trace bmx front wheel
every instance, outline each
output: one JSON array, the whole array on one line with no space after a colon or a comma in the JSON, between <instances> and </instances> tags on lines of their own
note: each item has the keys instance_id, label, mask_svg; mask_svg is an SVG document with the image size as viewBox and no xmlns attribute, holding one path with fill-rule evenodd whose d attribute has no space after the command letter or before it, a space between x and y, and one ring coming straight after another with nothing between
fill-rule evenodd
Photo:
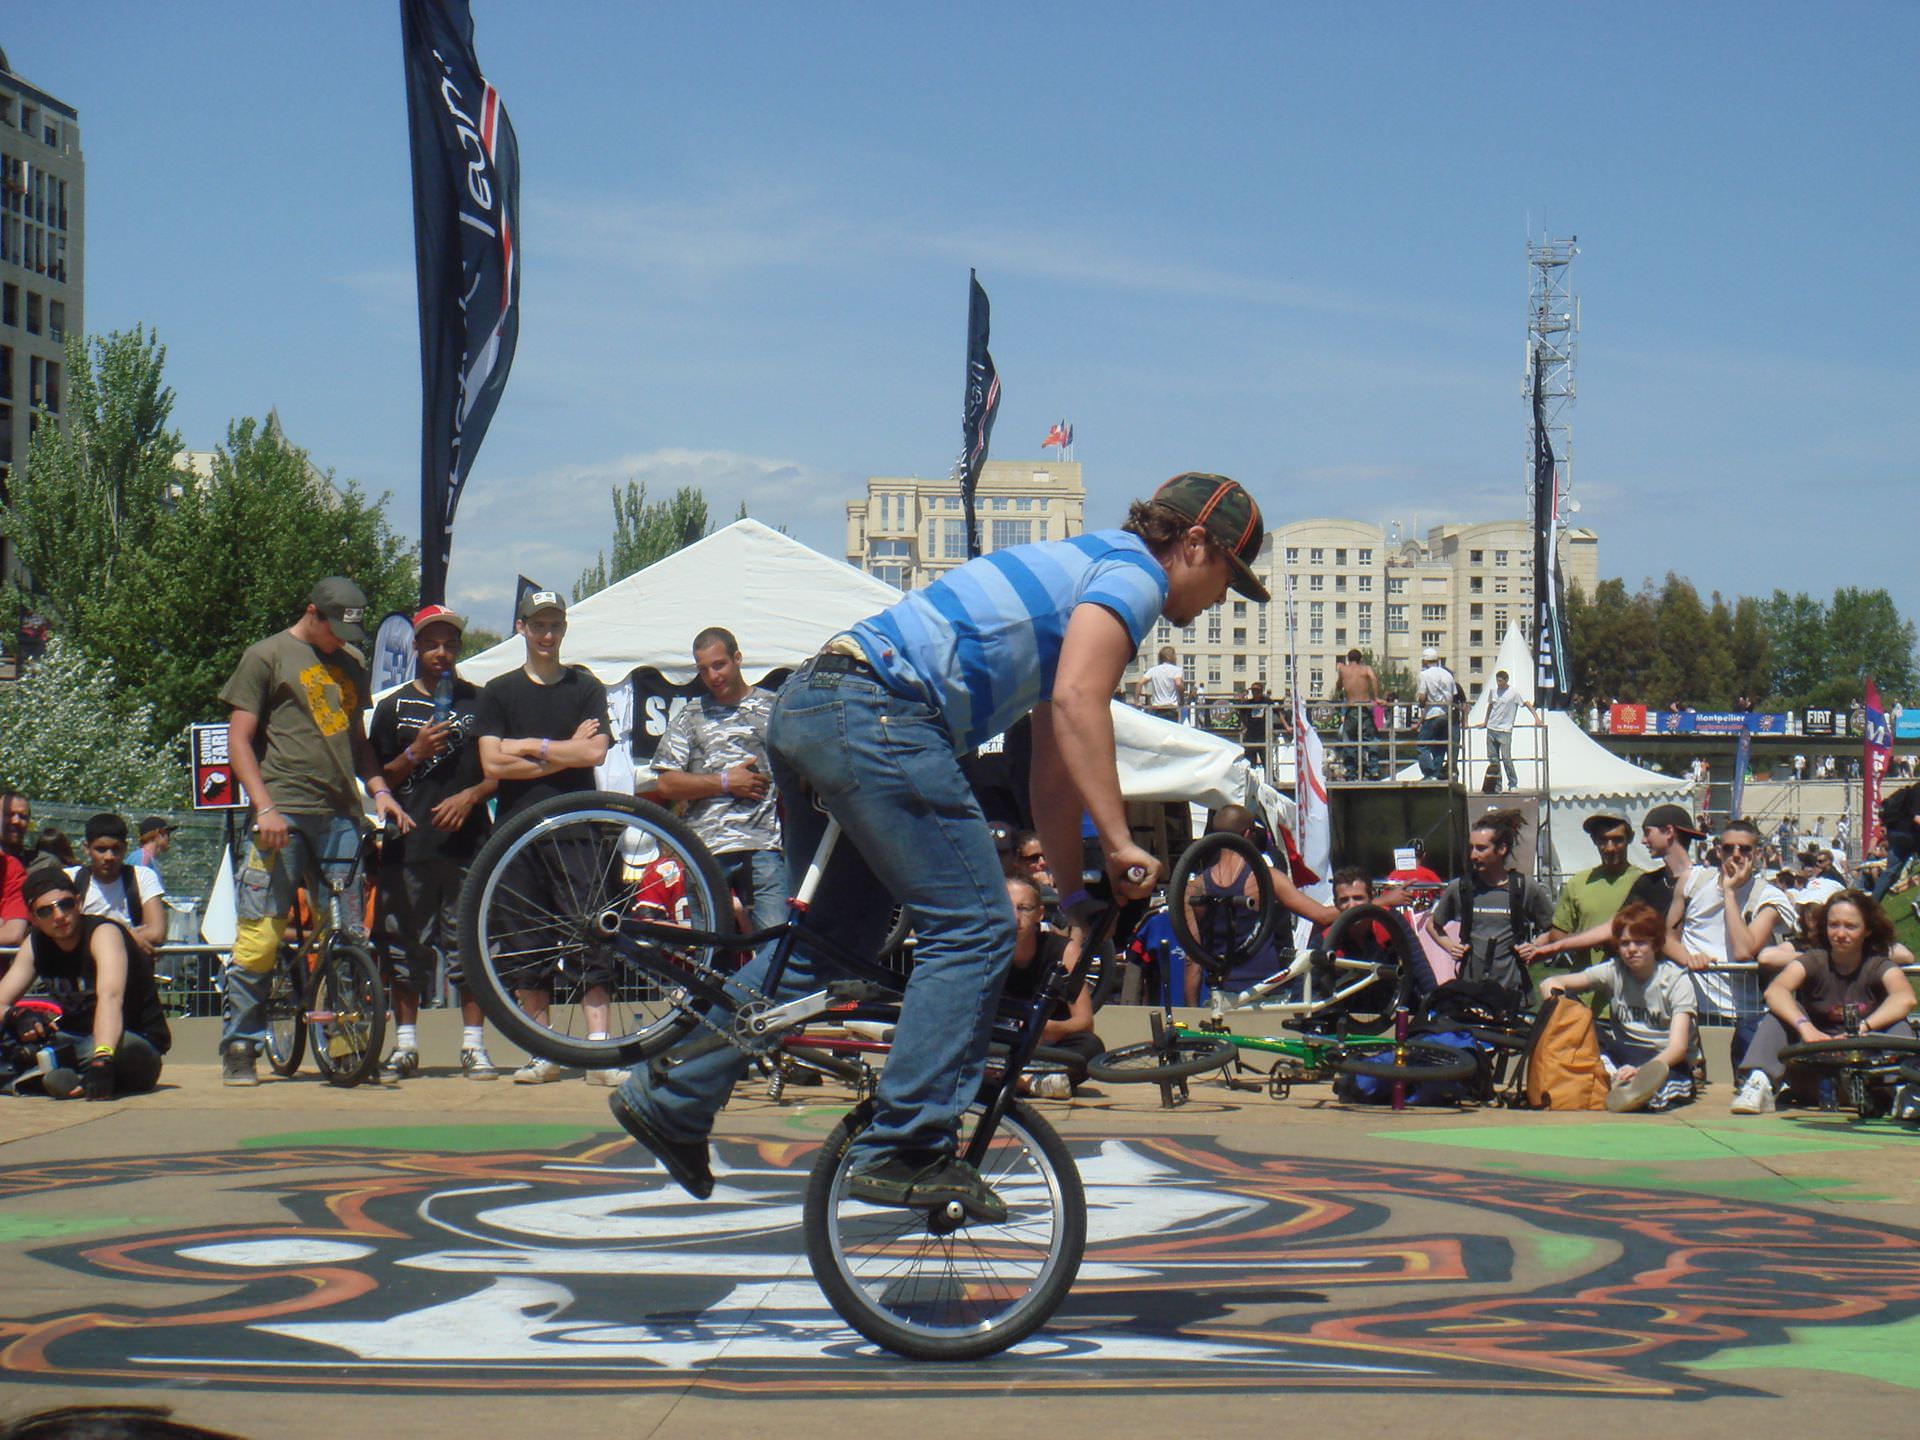
<instances>
[{"instance_id":1,"label":"bmx front wheel","mask_svg":"<svg viewBox=\"0 0 1920 1440\"><path fill-rule=\"evenodd\" d=\"M370 1079L379 1065L386 1024L386 996L376 961L362 942L342 937L329 944L312 979L305 1016L314 1058L324 1077L335 1086L351 1087Z\"/></svg>"},{"instance_id":2,"label":"bmx front wheel","mask_svg":"<svg viewBox=\"0 0 1920 1440\"><path fill-rule=\"evenodd\" d=\"M1228 1040L1182 1034L1173 1040L1146 1041L1105 1052L1086 1063L1088 1075L1099 1082L1119 1084L1171 1082L1225 1067L1234 1061L1235 1049Z\"/></svg>"},{"instance_id":3,"label":"bmx front wheel","mask_svg":"<svg viewBox=\"0 0 1920 1440\"><path fill-rule=\"evenodd\" d=\"M304 1020L307 971L305 949L287 942L276 957L266 1004L266 1057L273 1074L288 1078L298 1072L303 1059L307 1037Z\"/></svg>"},{"instance_id":4,"label":"bmx front wheel","mask_svg":"<svg viewBox=\"0 0 1920 1440\"><path fill-rule=\"evenodd\" d=\"M1080 1176L1064 1143L1046 1121L1021 1101L1011 1102L977 1168L1008 1207L1002 1223L949 1222L941 1212L871 1205L847 1194L852 1142L871 1119L871 1101L854 1109L827 1138L810 1175L802 1218L811 1270L835 1311L862 1336L889 1351L917 1360L957 1361L984 1358L1022 1341L1049 1318L1067 1294L1079 1267L1086 1241L1086 1205ZM983 1110L976 1104L963 1120L960 1148L963 1155Z\"/></svg>"},{"instance_id":5,"label":"bmx front wheel","mask_svg":"<svg viewBox=\"0 0 1920 1440\"><path fill-rule=\"evenodd\" d=\"M1459 1049L1429 1041L1413 1040L1397 1043L1389 1039L1375 1043L1352 1046L1339 1058L1336 1069L1348 1074L1413 1083L1466 1079L1478 1073L1479 1061L1475 1056Z\"/></svg>"}]
</instances>

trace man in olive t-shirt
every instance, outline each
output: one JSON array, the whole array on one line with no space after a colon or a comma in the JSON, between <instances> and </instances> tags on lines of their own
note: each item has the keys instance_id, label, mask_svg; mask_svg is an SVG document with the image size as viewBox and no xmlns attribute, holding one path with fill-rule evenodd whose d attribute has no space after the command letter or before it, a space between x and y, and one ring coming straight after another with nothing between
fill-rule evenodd
<instances>
[{"instance_id":1,"label":"man in olive t-shirt","mask_svg":"<svg viewBox=\"0 0 1920 1440\"><path fill-rule=\"evenodd\" d=\"M1582 827L1595 844L1600 864L1569 876L1557 898L1548 939L1555 943L1598 926L1609 925L1645 873L1629 863L1628 854L1633 835L1629 820L1614 815L1596 814L1584 821ZM1585 969L1609 958L1605 948L1542 946L1542 954L1566 954L1577 967Z\"/></svg>"},{"instance_id":2,"label":"man in olive t-shirt","mask_svg":"<svg viewBox=\"0 0 1920 1440\"><path fill-rule=\"evenodd\" d=\"M237 934L227 975L225 1021L220 1043L225 1084L257 1084L255 1051L266 1039L264 1006L296 886L306 884L316 909L324 902L320 873L347 869L356 854L362 810L358 782L364 781L378 811L404 834L413 824L395 799L364 732L368 677L358 654L347 646L364 644L365 596L350 580L334 576L316 585L300 618L289 629L249 647L219 695L230 708L229 749L233 771L254 806L253 839L236 879ZM349 923L358 930L363 920L358 886L343 898Z\"/></svg>"}]
</instances>

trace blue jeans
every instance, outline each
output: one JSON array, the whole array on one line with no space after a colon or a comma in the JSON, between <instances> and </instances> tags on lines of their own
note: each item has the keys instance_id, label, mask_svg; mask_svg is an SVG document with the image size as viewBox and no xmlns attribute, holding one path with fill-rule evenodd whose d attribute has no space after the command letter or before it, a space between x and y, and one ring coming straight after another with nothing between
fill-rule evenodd
<instances>
[{"instance_id":1,"label":"blue jeans","mask_svg":"<svg viewBox=\"0 0 1920 1440\"><path fill-rule=\"evenodd\" d=\"M1489 728L1487 732L1489 765L1499 763L1503 768L1506 789L1512 790L1518 787L1518 777L1512 759L1512 746L1513 732L1509 730L1497 730Z\"/></svg>"},{"instance_id":2,"label":"blue jeans","mask_svg":"<svg viewBox=\"0 0 1920 1440\"><path fill-rule=\"evenodd\" d=\"M1886 835L1888 854L1886 863L1872 893L1872 898L1877 904L1898 880L1908 862L1920 856L1920 840L1903 832L1889 829Z\"/></svg>"},{"instance_id":3,"label":"blue jeans","mask_svg":"<svg viewBox=\"0 0 1920 1440\"><path fill-rule=\"evenodd\" d=\"M1424 719L1418 735L1418 761L1423 779L1444 779L1447 771L1447 716L1439 715Z\"/></svg>"},{"instance_id":4,"label":"blue jeans","mask_svg":"<svg viewBox=\"0 0 1920 1440\"><path fill-rule=\"evenodd\" d=\"M790 881L797 890L831 813L844 829L815 897L807 925L854 954L872 955L885 937L896 901L910 906L916 920L916 956L887 1063L879 1081L873 1122L856 1143L854 1164L863 1167L897 1151L953 1151L961 1116L979 1093L995 1009L1014 945L1014 924L1001 867L981 809L958 764L939 713L923 702L893 695L864 673L818 672L808 666L796 673L775 701L768 732L772 776L783 798ZM656 1074L637 1066L620 1088L625 1099L672 1138L704 1140L733 1083L749 1068L749 1058L729 1046ZM803 937L772 999L783 1001L819 987ZM739 979L763 991L771 945L742 968Z\"/></svg>"},{"instance_id":5,"label":"blue jeans","mask_svg":"<svg viewBox=\"0 0 1920 1440\"><path fill-rule=\"evenodd\" d=\"M729 887L747 909L750 929L761 930L780 925L786 918L789 889L786 863L781 849L731 851L715 856Z\"/></svg>"}]
</instances>

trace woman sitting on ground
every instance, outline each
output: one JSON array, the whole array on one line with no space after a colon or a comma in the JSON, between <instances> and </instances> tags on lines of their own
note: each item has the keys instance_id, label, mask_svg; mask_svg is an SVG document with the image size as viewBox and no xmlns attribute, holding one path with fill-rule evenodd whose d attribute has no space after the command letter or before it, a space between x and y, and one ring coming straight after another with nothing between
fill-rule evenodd
<instances>
[{"instance_id":1,"label":"woman sitting on ground","mask_svg":"<svg viewBox=\"0 0 1920 1440\"><path fill-rule=\"evenodd\" d=\"M1760 966L1783 965L1764 993L1769 1016L1763 1020L1741 1063L1748 1075L1731 1108L1735 1115L1773 1111L1784 1079L1799 1103L1817 1103L1816 1080L1781 1061L1778 1053L1788 1045L1862 1032L1915 1034L1909 1017L1916 1004L1914 989L1900 967L1905 950L1895 944L1893 926L1879 906L1863 892L1849 888L1811 910L1807 925L1809 945L1803 952L1790 945L1775 945L1760 953Z\"/></svg>"},{"instance_id":2,"label":"woman sitting on ground","mask_svg":"<svg viewBox=\"0 0 1920 1440\"><path fill-rule=\"evenodd\" d=\"M1552 975L1539 986L1543 1001L1558 995L1597 994L1611 1002L1609 1016L1597 1026L1602 1051L1614 1074L1606 1108L1613 1110L1664 1110L1694 1098L1688 1062L1697 1010L1697 995L1688 971L1661 955L1668 929L1663 915L1648 905L1632 901L1615 914L1611 926L1613 957L1570 975Z\"/></svg>"}]
</instances>

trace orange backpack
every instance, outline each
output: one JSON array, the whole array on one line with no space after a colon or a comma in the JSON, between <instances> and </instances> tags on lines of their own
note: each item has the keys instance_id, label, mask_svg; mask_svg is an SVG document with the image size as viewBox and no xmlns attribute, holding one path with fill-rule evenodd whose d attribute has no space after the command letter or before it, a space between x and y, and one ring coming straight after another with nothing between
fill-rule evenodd
<instances>
[{"instance_id":1,"label":"orange backpack","mask_svg":"<svg viewBox=\"0 0 1920 1440\"><path fill-rule=\"evenodd\" d=\"M1555 996L1544 1004L1536 1021L1527 1054L1524 1084L1525 1102L1529 1108L1560 1110L1602 1110L1611 1083L1602 1061L1591 1008L1569 996Z\"/></svg>"}]
</instances>

